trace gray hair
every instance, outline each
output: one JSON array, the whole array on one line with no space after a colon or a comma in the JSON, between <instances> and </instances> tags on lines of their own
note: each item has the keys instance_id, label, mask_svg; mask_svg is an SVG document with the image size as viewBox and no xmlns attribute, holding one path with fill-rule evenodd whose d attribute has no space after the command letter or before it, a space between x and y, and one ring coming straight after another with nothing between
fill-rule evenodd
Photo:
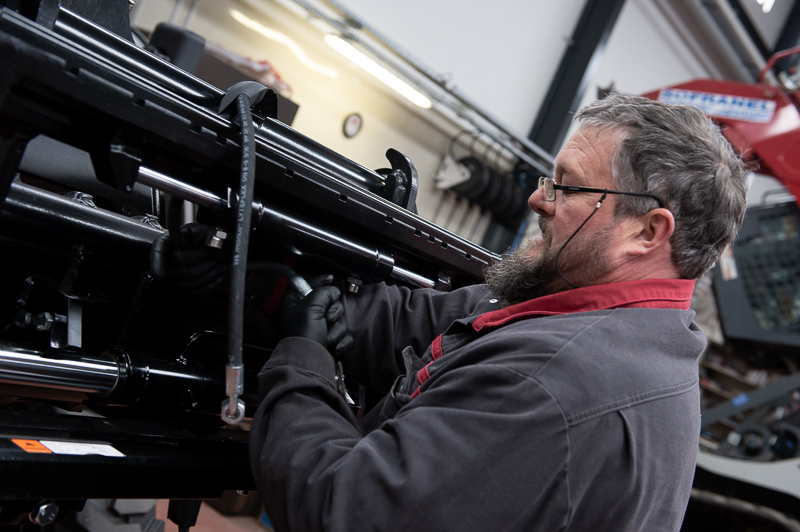
<instances>
[{"instance_id":1,"label":"gray hair","mask_svg":"<svg viewBox=\"0 0 800 532\"><path fill-rule=\"evenodd\" d=\"M640 97L612 94L585 107L574 118L583 125L617 132L621 138L613 164L614 185L618 190L656 194L664 200L667 208L673 213L676 223L672 239L672 259L681 278L697 279L715 263L724 249L735 237L741 225L746 210L747 170L717 125L696 108L685 105L670 105ZM619 216L642 215L653 208L653 199L619 195L615 214Z\"/></svg>"}]
</instances>

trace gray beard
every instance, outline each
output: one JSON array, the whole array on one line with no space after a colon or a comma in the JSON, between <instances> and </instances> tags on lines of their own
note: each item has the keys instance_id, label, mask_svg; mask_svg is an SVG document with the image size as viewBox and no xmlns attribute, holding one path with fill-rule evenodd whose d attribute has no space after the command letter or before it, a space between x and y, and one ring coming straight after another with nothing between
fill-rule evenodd
<instances>
[{"instance_id":1,"label":"gray beard","mask_svg":"<svg viewBox=\"0 0 800 532\"><path fill-rule=\"evenodd\" d=\"M543 248L536 253L537 241L532 241L503 256L503 260L485 269L485 281L491 292L505 304L510 305L561 292L571 288L558 272L559 266L562 275L577 287L588 286L611 271L605 252L607 243L607 231L603 231L587 236L581 235L582 229L565 248L558 258L558 253L563 244L553 249L552 239L547 226L548 222L540 219L540 227L545 238Z\"/></svg>"}]
</instances>

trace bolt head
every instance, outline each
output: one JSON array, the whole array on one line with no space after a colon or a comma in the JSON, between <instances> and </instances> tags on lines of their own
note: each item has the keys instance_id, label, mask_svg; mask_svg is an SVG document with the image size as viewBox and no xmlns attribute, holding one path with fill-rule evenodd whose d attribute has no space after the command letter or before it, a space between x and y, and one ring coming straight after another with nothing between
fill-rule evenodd
<instances>
[{"instance_id":1,"label":"bolt head","mask_svg":"<svg viewBox=\"0 0 800 532\"><path fill-rule=\"evenodd\" d=\"M38 331L48 331L51 329L54 322L54 317L52 313L48 312L44 312L37 315L34 320L35 329Z\"/></svg>"},{"instance_id":2,"label":"bolt head","mask_svg":"<svg viewBox=\"0 0 800 532\"><path fill-rule=\"evenodd\" d=\"M206 245L213 248L218 249L222 248L224 242L228 235L226 231L220 228L216 228L207 236L206 241Z\"/></svg>"},{"instance_id":3,"label":"bolt head","mask_svg":"<svg viewBox=\"0 0 800 532\"><path fill-rule=\"evenodd\" d=\"M346 280L347 284L347 288L348 292L354 293L358 293L360 287L363 283L363 280L356 276L349 276Z\"/></svg>"},{"instance_id":4,"label":"bolt head","mask_svg":"<svg viewBox=\"0 0 800 532\"><path fill-rule=\"evenodd\" d=\"M58 506L53 503L44 503L36 510L29 515L29 519L34 523L40 526L46 526L54 522L58 512Z\"/></svg>"}]
</instances>

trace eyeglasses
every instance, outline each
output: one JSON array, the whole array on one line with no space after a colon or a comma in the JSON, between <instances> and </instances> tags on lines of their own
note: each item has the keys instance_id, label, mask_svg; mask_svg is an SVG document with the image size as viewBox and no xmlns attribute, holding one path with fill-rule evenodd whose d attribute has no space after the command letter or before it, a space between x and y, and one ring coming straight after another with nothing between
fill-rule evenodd
<instances>
[{"instance_id":1,"label":"eyeglasses","mask_svg":"<svg viewBox=\"0 0 800 532\"><path fill-rule=\"evenodd\" d=\"M628 192L579 186L563 185L556 184L553 178L543 176L539 178L539 188L543 190L546 201L551 202L555 201L555 191L559 190L577 192L582 192L627 195L645 197L649 197L657 201L660 207L664 209L665 203L658 195L648 193Z\"/></svg>"}]
</instances>

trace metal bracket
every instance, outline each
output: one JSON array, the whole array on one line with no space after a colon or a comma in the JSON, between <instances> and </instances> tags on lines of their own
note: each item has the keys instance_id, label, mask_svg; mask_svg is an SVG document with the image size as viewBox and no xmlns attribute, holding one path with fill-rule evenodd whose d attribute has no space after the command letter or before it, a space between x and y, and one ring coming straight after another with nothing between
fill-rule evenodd
<instances>
[{"instance_id":1,"label":"metal bracket","mask_svg":"<svg viewBox=\"0 0 800 532\"><path fill-rule=\"evenodd\" d=\"M140 154L118 138L113 138L110 143L108 152L103 156L92 151L91 158L98 179L127 192L131 191L137 178L142 161Z\"/></svg>"},{"instance_id":2,"label":"metal bracket","mask_svg":"<svg viewBox=\"0 0 800 532\"><path fill-rule=\"evenodd\" d=\"M378 171L386 177L387 193L387 199L413 213L417 214L416 199L418 188L418 175L412 161L400 152L394 149L389 149L386 153L387 158L391 164L392 170Z\"/></svg>"},{"instance_id":3,"label":"metal bracket","mask_svg":"<svg viewBox=\"0 0 800 532\"><path fill-rule=\"evenodd\" d=\"M18 170L18 168L26 147L31 137L15 131L7 137L0 138L0 203L4 200L8 192L12 181Z\"/></svg>"}]
</instances>

